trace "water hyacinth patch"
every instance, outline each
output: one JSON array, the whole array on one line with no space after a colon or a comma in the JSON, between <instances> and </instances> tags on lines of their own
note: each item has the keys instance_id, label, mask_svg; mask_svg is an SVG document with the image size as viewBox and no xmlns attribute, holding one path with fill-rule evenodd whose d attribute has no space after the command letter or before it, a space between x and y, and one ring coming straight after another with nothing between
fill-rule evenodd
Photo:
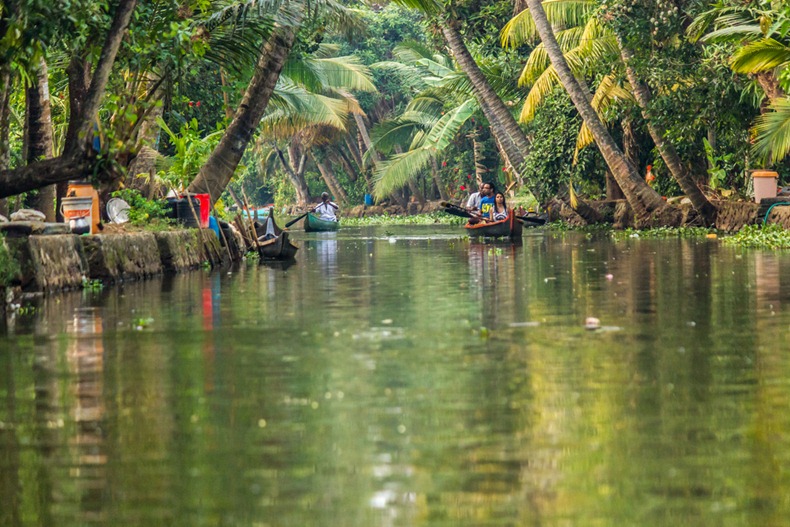
<instances>
[{"instance_id":1,"label":"water hyacinth patch","mask_svg":"<svg viewBox=\"0 0 790 527\"><path fill-rule=\"evenodd\" d=\"M773 224L762 225L757 223L756 225L747 225L737 233L723 239L723 243L728 245L752 248L772 249L777 250L790 249L790 232L779 225Z\"/></svg>"}]
</instances>

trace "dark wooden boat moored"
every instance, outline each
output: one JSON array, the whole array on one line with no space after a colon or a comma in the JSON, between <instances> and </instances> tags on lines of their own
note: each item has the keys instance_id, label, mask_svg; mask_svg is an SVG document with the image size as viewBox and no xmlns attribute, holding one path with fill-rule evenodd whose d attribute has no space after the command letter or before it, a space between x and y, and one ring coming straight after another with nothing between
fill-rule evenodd
<instances>
[{"instance_id":1,"label":"dark wooden boat moored","mask_svg":"<svg viewBox=\"0 0 790 527\"><path fill-rule=\"evenodd\" d=\"M535 213L529 213L523 216L516 216L517 221L521 223L526 228L542 226L546 224L548 220L548 216L544 213L539 215Z\"/></svg>"},{"instance_id":2,"label":"dark wooden boat moored","mask_svg":"<svg viewBox=\"0 0 790 527\"><path fill-rule=\"evenodd\" d=\"M465 227L467 234L471 237L478 237L501 238L508 237L514 240L521 239L523 225L516 218L513 210L510 210L507 219L494 222L482 222L473 224L467 223Z\"/></svg>"},{"instance_id":3,"label":"dark wooden boat moored","mask_svg":"<svg viewBox=\"0 0 790 527\"><path fill-rule=\"evenodd\" d=\"M326 232L337 231L339 227L339 221L332 221L324 220L317 216L308 212L304 220L304 228L305 232Z\"/></svg>"},{"instance_id":4,"label":"dark wooden boat moored","mask_svg":"<svg viewBox=\"0 0 790 527\"><path fill-rule=\"evenodd\" d=\"M272 207L266 220L263 224L256 224L256 233L258 236L258 251L261 258L271 260L293 260L299 247L290 242L288 232L280 228L277 225L274 218L274 212ZM267 222L271 222L274 237L267 227Z\"/></svg>"}]
</instances>

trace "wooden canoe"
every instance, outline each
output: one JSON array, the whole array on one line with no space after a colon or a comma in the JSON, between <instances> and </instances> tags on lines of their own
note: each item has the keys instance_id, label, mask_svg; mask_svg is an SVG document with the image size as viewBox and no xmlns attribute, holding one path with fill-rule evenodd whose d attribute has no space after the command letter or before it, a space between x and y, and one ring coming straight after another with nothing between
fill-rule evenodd
<instances>
[{"instance_id":1,"label":"wooden canoe","mask_svg":"<svg viewBox=\"0 0 790 527\"><path fill-rule=\"evenodd\" d=\"M290 260L295 258L298 247L290 241L288 232L280 228L275 222L273 209L271 207L267 221L272 221L275 237L266 239L266 224L255 223L256 233L259 236L258 241L258 251L261 258L271 260Z\"/></svg>"},{"instance_id":2,"label":"wooden canoe","mask_svg":"<svg viewBox=\"0 0 790 527\"><path fill-rule=\"evenodd\" d=\"M307 232L324 232L337 231L339 227L339 221L332 221L324 220L317 216L308 212L304 220L304 230Z\"/></svg>"},{"instance_id":3,"label":"wooden canoe","mask_svg":"<svg viewBox=\"0 0 790 527\"><path fill-rule=\"evenodd\" d=\"M539 215L535 213L529 213L523 216L516 216L517 221L521 223L526 228L542 226L546 224L548 220L548 216L544 213Z\"/></svg>"},{"instance_id":4,"label":"wooden canoe","mask_svg":"<svg viewBox=\"0 0 790 527\"><path fill-rule=\"evenodd\" d=\"M265 259L280 260L290 260L295 258L298 247L289 240L288 232L282 231L277 237L258 242L258 249L260 257Z\"/></svg>"},{"instance_id":5,"label":"wooden canoe","mask_svg":"<svg viewBox=\"0 0 790 527\"><path fill-rule=\"evenodd\" d=\"M500 238L508 237L514 240L521 238L523 225L516 218L513 210L511 210L506 219L493 222L466 223L465 228L468 235L475 238L479 237Z\"/></svg>"}]
</instances>

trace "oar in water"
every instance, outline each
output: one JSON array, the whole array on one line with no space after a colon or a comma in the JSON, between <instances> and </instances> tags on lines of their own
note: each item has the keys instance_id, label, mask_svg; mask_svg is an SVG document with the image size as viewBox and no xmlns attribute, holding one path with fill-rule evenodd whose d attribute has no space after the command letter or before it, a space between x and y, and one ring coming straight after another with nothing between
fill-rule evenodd
<instances>
[{"instance_id":1,"label":"oar in water","mask_svg":"<svg viewBox=\"0 0 790 527\"><path fill-rule=\"evenodd\" d=\"M311 212L309 211L305 213L290 221L286 223L284 227L287 228L304 218Z\"/></svg>"}]
</instances>

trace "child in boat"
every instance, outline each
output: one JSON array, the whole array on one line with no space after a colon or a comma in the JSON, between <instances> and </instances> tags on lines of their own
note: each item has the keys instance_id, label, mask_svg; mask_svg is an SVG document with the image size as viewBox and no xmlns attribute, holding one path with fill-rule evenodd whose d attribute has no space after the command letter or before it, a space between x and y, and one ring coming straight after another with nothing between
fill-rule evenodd
<instances>
[{"instance_id":1,"label":"child in boat","mask_svg":"<svg viewBox=\"0 0 790 527\"><path fill-rule=\"evenodd\" d=\"M322 202L313 208L311 212L319 214L319 219L327 221L337 221L336 212L338 209L338 205L331 201L328 192L323 192L321 196Z\"/></svg>"}]
</instances>

